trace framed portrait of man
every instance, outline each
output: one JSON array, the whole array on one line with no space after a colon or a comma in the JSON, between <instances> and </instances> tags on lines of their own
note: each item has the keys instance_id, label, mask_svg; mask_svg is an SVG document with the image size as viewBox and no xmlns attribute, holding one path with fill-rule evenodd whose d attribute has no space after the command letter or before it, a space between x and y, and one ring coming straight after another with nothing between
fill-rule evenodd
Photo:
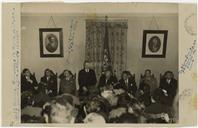
<instances>
[{"instance_id":1,"label":"framed portrait of man","mask_svg":"<svg viewBox=\"0 0 198 128\"><path fill-rule=\"evenodd\" d=\"M40 46L40 57L63 57L63 37L62 28L40 28L39 30Z\"/></svg>"},{"instance_id":2,"label":"framed portrait of man","mask_svg":"<svg viewBox=\"0 0 198 128\"><path fill-rule=\"evenodd\" d=\"M166 54L166 50L167 40L168 31L166 30L144 30L143 33L143 38L142 53L142 57L153 58L165 58Z\"/></svg>"}]
</instances>

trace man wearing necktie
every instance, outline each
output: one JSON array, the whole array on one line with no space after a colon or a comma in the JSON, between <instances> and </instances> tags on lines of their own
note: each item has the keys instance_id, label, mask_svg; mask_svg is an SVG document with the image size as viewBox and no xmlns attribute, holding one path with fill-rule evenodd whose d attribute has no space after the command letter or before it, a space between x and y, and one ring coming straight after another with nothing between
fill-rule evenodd
<instances>
[{"instance_id":1,"label":"man wearing necktie","mask_svg":"<svg viewBox=\"0 0 198 128\"><path fill-rule=\"evenodd\" d=\"M89 96L87 95L94 93L94 90L95 92L97 88L95 86L97 81L96 77L95 72L94 70L90 68L90 63L87 61L84 62L84 67L83 69L79 71L78 77L79 89L79 95Z\"/></svg>"},{"instance_id":2,"label":"man wearing necktie","mask_svg":"<svg viewBox=\"0 0 198 128\"><path fill-rule=\"evenodd\" d=\"M117 80L116 76L113 75L111 70L106 70L104 74L101 75L99 82L98 87L100 90L100 91L104 88L108 88L112 86L113 87L116 82L117 84Z\"/></svg>"},{"instance_id":3,"label":"man wearing necktie","mask_svg":"<svg viewBox=\"0 0 198 128\"><path fill-rule=\"evenodd\" d=\"M172 104L172 102L176 94L178 86L177 84L177 80L173 78L175 77L174 76L172 72L170 71L166 71L164 75L164 77L160 82L160 88L166 93L168 98L167 101L168 102L169 100L170 104Z\"/></svg>"},{"instance_id":4,"label":"man wearing necktie","mask_svg":"<svg viewBox=\"0 0 198 128\"><path fill-rule=\"evenodd\" d=\"M122 77L119 81L119 85L120 83L119 88L120 88L124 89L126 92L135 97L137 89L136 83L134 78L129 77L130 73L131 72L125 71L122 72Z\"/></svg>"}]
</instances>

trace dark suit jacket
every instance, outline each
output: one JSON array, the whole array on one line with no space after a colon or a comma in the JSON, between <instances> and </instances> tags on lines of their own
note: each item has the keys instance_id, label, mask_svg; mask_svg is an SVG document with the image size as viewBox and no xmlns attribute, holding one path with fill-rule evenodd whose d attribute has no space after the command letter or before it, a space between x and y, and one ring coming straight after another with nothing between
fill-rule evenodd
<instances>
[{"instance_id":1,"label":"dark suit jacket","mask_svg":"<svg viewBox=\"0 0 198 128\"><path fill-rule=\"evenodd\" d=\"M146 107L144 112L147 114L156 114L167 113L169 116L169 118L173 118L173 112L172 107L169 107L169 106L158 103L151 103L151 105L150 105L147 107ZM147 122L150 123L162 123L164 122L160 119L147 119Z\"/></svg>"},{"instance_id":2,"label":"dark suit jacket","mask_svg":"<svg viewBox=\"0 0 198 128\"><path fill-rule=\"evenodd\" d=\"M99 88L102 87L106 86L113 85L116 83L117 83L117 78L115 76L111 76L107 81L105 75L101 75L98 86Z\"/></svg>"},{"instance_id":3,"label":"dark suit jacket","mask_svg":"<svg viewBox=\"0 0 198 128\"><path fill-rule=\"evenodd\" d=\"M150 105L151 103L151 97L150 93L144 93L144 94L138 97L138 100L146 106L146 107Z\"/></svg>"},{"instance_id":4,"label":"dark suit jacket","mask_svg":"<svg viewBox=\"0 0 198 128\"><path fill-rule=\"evenodd\" d=\"M172 97L173 99L176 94L178 86L177 84L177 80L175 79L171 79L171 81L169 84L166 79L162 79L160 82L160 88L166 90L168 94L168 96Z\"/></svg>"},{"instance_id":5,"label":"dark suit jacket","mask_svg":"<svg viewBox=\"0 0 198 128\"><path fill-rule=\"evenodd\" d=\"M89 69L89 72L87 72L83 69L79 71L78 77L78 81L80 88L81 89L84 85L85 87L94 86L95 85L97 81L96 78L95 71L91 69Z\"/></svg>"},{"instance_id":6,"label":"dark suit jacket","mask_svg":"<svg viewBox=\"0 0 198 128\"><path fill-rule=\"evenodd\" d=\"M28 91L33 92L31 93L36 93L36 89L35 91L34 87L38 86L37 80L36 80L35 76L31 75L30 78L33 82L32 83L27 80L26 77L22 75L21 78L21 92Z\"/></svg>"},{"instance_id":7,"label":"dark suit jacket","mask_svg":"<svg viewBox=\"0 0 198 128\"><path fill-rule=\"evenodd\" d=\"M53 93L48 95L52 96L56 96L57 94L57 78L55 76L51 76L48 81L46 76L43 76L41 79L40 83L42 87L43 90L47 89L48 91L51 90L52 92ZM48 85L44 85L44 83L46 84Z\"/></svg>"},{"instance_id":8,"label":"dark suit jacket","mask_svg":"<svg viewBox=\"0 0 198 128\"><path fill-rule=\"evenodd\" d=\"M118 88L122 88L123 89L127 92L133 95L134 97L136 94L137 88L136 83L134 79L128 79L128 85L126 85L124 80L122 78L120 81L119 79L119 84Z\"/></svg>"}]
</instances>

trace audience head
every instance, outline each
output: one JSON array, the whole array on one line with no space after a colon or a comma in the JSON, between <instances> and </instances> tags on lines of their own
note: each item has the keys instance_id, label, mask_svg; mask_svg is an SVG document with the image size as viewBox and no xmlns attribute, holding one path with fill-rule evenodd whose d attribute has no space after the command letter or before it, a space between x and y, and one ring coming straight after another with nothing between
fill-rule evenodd
<instances>
[{"instance_id":1,"label":"audience head","mask_svg":"<svg viewBox=\"0 0 198 128\"><path fill-rule=\"evenodd\" d=\"M118 102L118 96L114 94L115 93L111 90L104 90L101 94L101 96L107 100L110 106L117 106Z\"/></svg>"},{"instance_id":2,"label":"audience head","mask_svg":"<svg viewBox=\"0 0 198 128\"><path fill-rule=\"evenodd\" d=\"M170 71L166 71L164 75L166 79L172 79L174 77L172 72Z\"/></svg>"},{"instance_id":3,"label":"audience head","mask_svg":"<svg viewBox=\"0 0 198 128\"><path fill-rule=\"evenodd\" d=\"M96 124L102 124L106 123L105 118L101 115L97 113L91 113L87 115L84 120L84 123L96 123L94 124L98 123Z\"/></svg>"},{"instance_id":4,"label":"audience head","mask_svg":"<svg viewBox=\"0 0 198 128\"><path fill-rule=\"evenodd\" d=\"M129 75L128 71L123 71L122 74L122 79L126 80L127 79L129 78Z\"/></svg>"},{"instance_id":5,"label":"audience head","mask_svg":"<svg viewBox=\"0 0 198 128\"><path fill-rule=\"evenodd\" d=\"M108 87L103 87L105 88L101 90L101 96L105 98L109 97L113 95L113 91L112 90L107 88Z\"/></svg>"},{"instance_id":6,"label":"audience head","mask_svg":"<svg viewBox=\"0 0 198 128\"><path fill-rule=\"evenodd\" d=\"M78 112L78 111L75 107L74 98L70 95L64 94L59 96L58 96L49 103L46 103L43 107L43 116L44 116L47 123L74 123L75 118Z\"/></svg>"},{"instance_id":7,"label":"audience head","mask_svg":"<svg viewBox=\"0 0 198 128\"><path fill-rule=\"evenodd\" d=\"M145 77L150 77L151 75L151 70L150 69L146 69L145 72Z\"/></svg>"},{"instance_id":8,"label":"audience head","mask_svg":"<svg viewBox=\"0 0 198 128\"><path fill-rule=\"evenodd\" d=\"M138 117L136 115L128 113L126 113L124 114L119 117L118 123L138 123Z\"/></svg>"},{"instance_id":9,"label":"audience head","mask_svg":"<svg viewBox=\"0 0 198 128\"><path fill-rule=\"evenodd\" d=\"M87 113L96 112L100 111L101 106L100 108L100 102L96 100L90 100L92 101L88 101L86 105L86 107Z\"/></svg>"},{"instance_id":10,"label":"audience head","mask_svg":"<svg viewBox=\"0 0 198 128\"><path fill-rule=\"evenodd\" d=\"M25 68L22 72L24 76L26 76L30 77L31 75L31 73L29 69Z\"/></svg>"},{"instance_id":11,"label":"audience head","mask_svg":"<svg viewBox=\"0 0 198 128\"><path fill-rule=\"evenodd\" d=\"M109 112L109 121L112 122L118 122L118 120L120 117L122 115L126 113L127 113L127 109L124 107L117 107L113 109Z\"/></svg>"}]
</instances>

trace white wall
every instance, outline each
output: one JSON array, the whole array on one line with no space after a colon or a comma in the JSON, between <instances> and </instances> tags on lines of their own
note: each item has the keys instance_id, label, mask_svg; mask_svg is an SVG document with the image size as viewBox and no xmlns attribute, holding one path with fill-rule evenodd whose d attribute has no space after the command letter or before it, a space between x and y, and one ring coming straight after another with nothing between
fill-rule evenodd
<instances>
[{"instance_id":1,"label":"white wall","mask_svg":"<svg viewBox=\"0 0 198 128\"><path fill-rule=\"evenodd\" d=\"M30 70L36 73L37 80L39 80L42 75L45 68L49 68L57 72L57 73L61 73L64 69L68 69L72 71L77 73L82 67L84 59L85 51L85 40L86 36L85 29L85 17L76 17L74 18L66 16L53 16L57 27L63 28L64 58L40 58L39 35L39 28L46 27L48 23L50 16L22 16L22 35L21 50L22 48L21 55L22 53L21 60L21 68L30 68ZM128 19L127 51L127 69L136 74L136 80L138 84L140 75L147 68L151 69L157 78L159 77L159 74L167 70L172 70L175 74L177 78L178 52L178 20L176 15L170 15L156 16L156 19L159 25L160 29L168 30L167 50L166 54L166 58L141 58L142 51L142 47L143 29L156 29L155 22L150 26L151 21L153 16L148 16L143 14L139 16L130 16L126 19ZM74 47L74 52L72 52L70 59L70 65L66 61L68 54L68 47L69 29L72 19L78 20L77 27L75 34ZM52 28L54 23L50 22Z\"/></svg>"}]
</instances>

